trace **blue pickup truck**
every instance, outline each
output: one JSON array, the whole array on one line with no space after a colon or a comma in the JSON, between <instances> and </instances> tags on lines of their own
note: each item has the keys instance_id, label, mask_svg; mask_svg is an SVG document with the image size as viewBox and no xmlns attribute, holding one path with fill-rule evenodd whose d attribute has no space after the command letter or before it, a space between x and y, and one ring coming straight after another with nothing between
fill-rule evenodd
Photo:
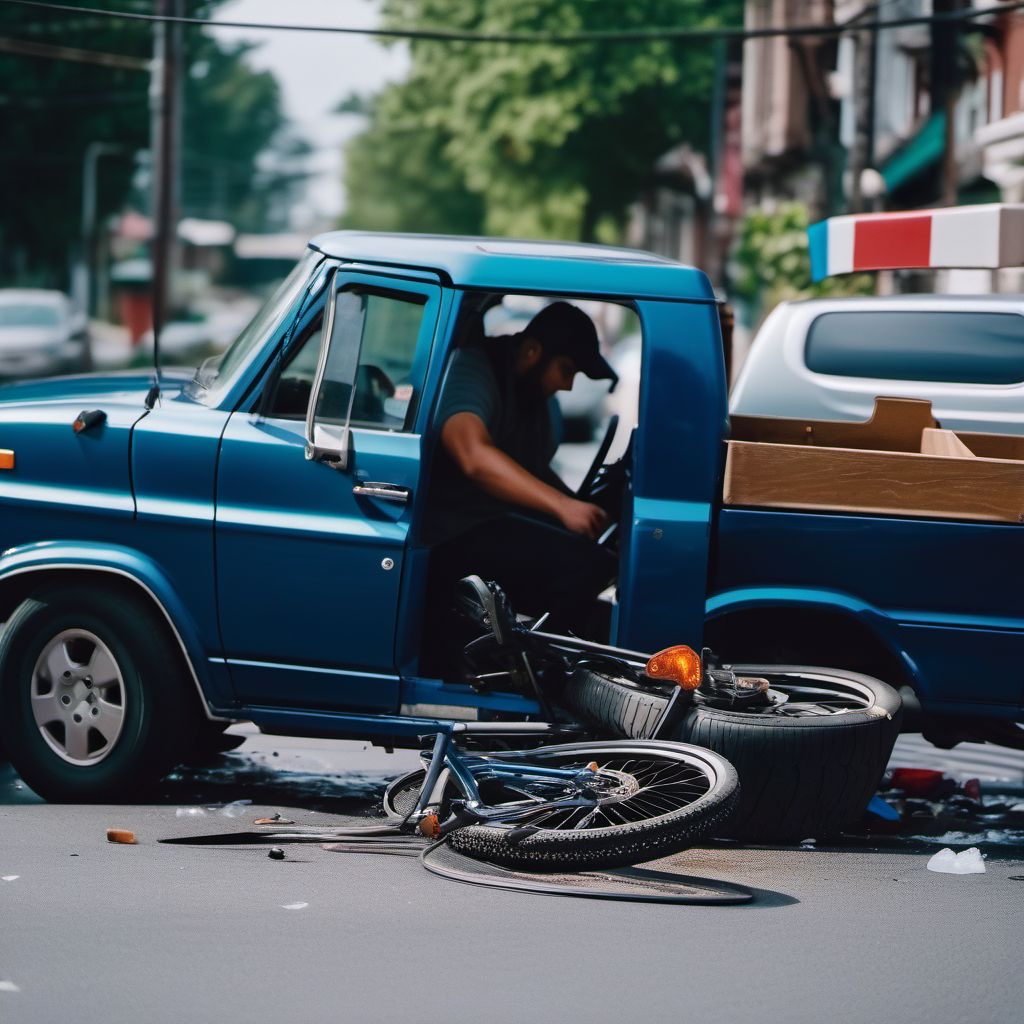
<instances>
[{"instance_id":1,"label":"blue pickup truck","mask_svg":"<svg viewBox=\"0 0 1024 1024\"><path fill-rule=\"evenodd\" d=\"M582 245L338 232L316 237L291 275L226 352L189 373L92 375L10 385L0 389L0 617L7 622L0 645L0 736L15 766L44 794L62 798L96 799L167 765L197 733L215 736L232 720L252 720L267 732L413 743L440 720L535 717L539 706L530 694L475 687L425 671L423 624L429 555L419 531L436 447L435 406L453 350L480 333L484 313L507 296L556 297L601 304L634 319L643 339L638 422L625 460L618 541L619 572L607 643L648 652L676 643L709 644L726 660L828 665L873 675L903 689L928 734L950 744L963 736L1015 739L1024 688L1024 605L1017 576L1024 561L1024 525L929 514L723 504L730 426L719 317L710 282L701 271L643 252Z\"/></svg>"}]
</instances>

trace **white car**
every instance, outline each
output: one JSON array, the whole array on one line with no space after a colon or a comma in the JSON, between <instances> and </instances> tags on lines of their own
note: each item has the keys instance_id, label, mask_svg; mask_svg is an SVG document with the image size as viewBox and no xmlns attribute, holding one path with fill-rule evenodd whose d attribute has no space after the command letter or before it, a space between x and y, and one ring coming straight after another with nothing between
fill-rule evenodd
<instances>
[{"instance_id":1,"label":"white car","mask_svg":"<svg viewBox=\"0 0 1024 1024\"><path fill-rule=\"evenodd\" d=\"M945 428L977 432L1024 434L1024 295L900 295L885 297L827 299L782 303L771 313L756 336L731 394L730 412L737 414L843 420L869 419L877 395L930 399L935 416Z\"/></svg>"},{"instance_id":2,"label":"white car","mask_svg":"<svg viewBox=\"0 0 1024 1024\"><path fill-rule=\"evenodd\" d=\"M0 379L20 378L74 372L86 372L91 369L91 351L87 320L63 292L40 289L0 289Z\"/></svg>"}]
</instances>

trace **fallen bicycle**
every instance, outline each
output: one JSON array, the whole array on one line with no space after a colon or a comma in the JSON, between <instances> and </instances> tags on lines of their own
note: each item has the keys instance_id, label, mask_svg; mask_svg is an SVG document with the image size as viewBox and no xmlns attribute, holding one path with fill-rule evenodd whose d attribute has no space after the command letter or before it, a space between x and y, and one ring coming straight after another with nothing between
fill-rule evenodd
<instances>
[{"instance_id":1,"label":"fallen bicycle","mask_svg":"<svg viewBox=\"0 0 1024 1024\"><path fill-rule=\"evenodd\" d=\"M483 693L494 683L531 692L545 712L543 721L445 722L423 738L422 768L393 780L383 797L388 823L335 829L284 827L269 820L261 833L225 838L264 842L319 842L338 852L418 853L428 869L462 881L564 894L695 902L735 902L751 898L748 892L727 884L665 874L593 875L666 857L722 834L781 837L812 819L834 830L860 814L873 793L898 728L899 696L877 681L832 670L773 666L738 671L718 664L710 652L675 646L650 657L540 630L517 617L499 586L470 576L459 585L459 609L481 634L465 648L466 679ZM851 738L872 748L866 771L844 773L849 782L841 800L830 799L828 772L813 779L824 806L799 807L796 818L767 821L764 810L797 795L784 776L813 766L802 752L842 746ZM738 773L719 747L729 744L742 757L755 799L744 812ZM682 736L706 738L709 747L681 741ZM764 740L783 735L785 746Z\"/></svg>"}]
</instances>

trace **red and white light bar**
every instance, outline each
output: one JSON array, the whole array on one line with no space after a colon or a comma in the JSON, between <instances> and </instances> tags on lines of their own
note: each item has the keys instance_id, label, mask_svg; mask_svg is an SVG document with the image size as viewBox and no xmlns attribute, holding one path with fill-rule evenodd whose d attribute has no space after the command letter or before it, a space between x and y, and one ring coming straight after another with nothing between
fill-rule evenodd
<instances>
[{"instance_id":1,"label":"red and white light bar","mask_svg":"<svg viewBox=\"0 0 1024 1024\"><path fill-rule=\"evenodd\" d=\"M911 268L994 268L1024 265L1024 204L984 204L974 206L892 213L865 214L834 217L814 224L808 229L812 275L815 281L832 275L871 270Z\"/></svg>"}]
</instances>

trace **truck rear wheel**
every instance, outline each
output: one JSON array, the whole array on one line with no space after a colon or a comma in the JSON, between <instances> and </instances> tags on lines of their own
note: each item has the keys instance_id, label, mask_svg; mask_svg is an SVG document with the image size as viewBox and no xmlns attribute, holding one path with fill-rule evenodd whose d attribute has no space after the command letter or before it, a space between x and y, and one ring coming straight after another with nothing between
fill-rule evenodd
<instances>
[{"instance_id":1,"label":"truck rear wheel","mask_svg":"<svg viewBox=\"0 0 1024 1024\"><path fill-rule=\"evenodd\" d=\"M119 593L85 586L61 586L25 599L10 617L0 641L0 740L15 768L30 787L49 801L92 802L127 798L155 782L187 744L202 715L193 696L182 686L179 653L150 608Z\"/></svg>"},{"instance_id":2,"label":"truck rear wheel","mask_svg":"<svg viewBox=\"0 0 1024 1024\"><path fill-rule=\"evenodd\" d=\"M739 674L768 677L772 688L786 695L788 701L771 712L737 711L697 704L688 711L670 738L715 750L734 765L740 778L740 804L732 824L723 834L750 841L782 842L833 835L859 818L878 786L898 734L901 705L899 695L888 685L869 676L837 670L803 666L733 666ZM574 714L617 736L647 737L668 701L668 691L650 692L594 668L578 668L566 688L562 701Z\"/></svg>"}]
</instances>

